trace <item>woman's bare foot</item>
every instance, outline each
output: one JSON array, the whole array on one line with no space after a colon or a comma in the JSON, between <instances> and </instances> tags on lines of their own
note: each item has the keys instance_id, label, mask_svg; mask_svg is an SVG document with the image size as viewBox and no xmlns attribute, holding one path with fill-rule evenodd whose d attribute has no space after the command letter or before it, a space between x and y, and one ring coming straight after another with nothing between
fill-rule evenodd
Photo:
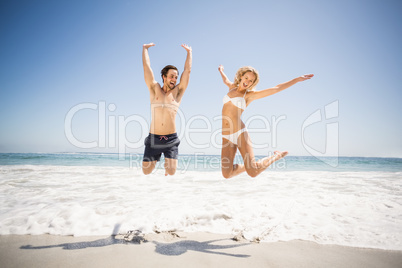
<instances>
[{"instance_id":1,"label":"woman's bare foot","mask_svg":"<svg viewBox=\"0 0 402 268\"><path fill-rule=\"evenodd\" d=\"M275 161L276 161L286 156L288 153L287 151L282 152L278 151L274 151Z\"/></svg>"},{"instance_id":2,"label":"woman's bare foot","mask_svg":"<svg viewBox=\"0 0 402 268\"><path fill-rule=\"evenodd\" d=\"M262 164L264 169L266 168L275 162L286 156L289 153L286 151L282 152L278 151L275 151L273 155L269 157L263 158L265 159L260 160Z\"/></svg>"}]
</instances>

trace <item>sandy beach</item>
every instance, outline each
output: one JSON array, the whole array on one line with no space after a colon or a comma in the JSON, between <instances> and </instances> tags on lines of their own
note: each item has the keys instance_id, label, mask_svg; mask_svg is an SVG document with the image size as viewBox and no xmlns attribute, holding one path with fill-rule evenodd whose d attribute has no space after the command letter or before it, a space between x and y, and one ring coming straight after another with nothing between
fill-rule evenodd
<instances>
[{"instance_id":1,"label":"sandy beach","mask_svg":"<svg viewBox=\"0 0 402 268\"><path fill-rule=\"evenodd\" d=\"M235 241L232 236L206 233L164 233L143 235L134 233L125 237L121 235L105 237L83 237L40 235L6 235L0 236L0 259L1 267L7 268L12 267L311 267L383 267L402 267L402 251L394 251L346 247L331 245L320 245L312 242L298 241L267 243L258 243L241 240Z\"/></svg>"}]
</instances>

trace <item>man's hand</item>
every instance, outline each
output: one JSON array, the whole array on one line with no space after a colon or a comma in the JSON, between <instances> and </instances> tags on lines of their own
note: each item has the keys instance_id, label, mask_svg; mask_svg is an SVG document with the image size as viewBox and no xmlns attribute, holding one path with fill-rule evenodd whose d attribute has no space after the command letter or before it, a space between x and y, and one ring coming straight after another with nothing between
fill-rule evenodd
<instances>
[{"instance_id":1,"label":"man's hand","mask_svg":"<svg viewBox=\"0 0 402 268\"><path fill-rule=\"evenodd\" d=\"M185 44L180 45L188 52L192 52L192 49L189 45Z\"/></svg>"},{"instance_id":2,"label":"man's hand","mask_svg":"<svg viewBox=\"0 0 402 268\"><path fill-rule=\"evenodd\" d=\"M150 43L148 44L144 44L143 47L145 49L149 49L147 48L151 47L156 45L154 43Z\"/></svg>"}]
</instances>

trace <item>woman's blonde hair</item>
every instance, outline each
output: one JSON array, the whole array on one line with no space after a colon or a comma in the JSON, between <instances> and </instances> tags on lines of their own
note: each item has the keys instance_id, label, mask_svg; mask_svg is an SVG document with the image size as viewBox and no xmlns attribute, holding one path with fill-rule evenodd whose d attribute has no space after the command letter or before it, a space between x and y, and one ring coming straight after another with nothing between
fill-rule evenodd
<instances>
[{"instance_id":1,"label":"woman's blonde hair","mask_svg":"<svg viewBox=\"0 0 402 268\"><path fill-rule=\"evenodd\" d=\"M237 86L239 86L241 79L244 74L248 72L252 72L255 76L256 78L255 80L249 89L249 90L253 90L254 87L258 84L259 80L259 74L257 70L250 66L243 66L245 67L241 67L237 72L235 76L234 83Z\"/></svg>"}]
</instances>

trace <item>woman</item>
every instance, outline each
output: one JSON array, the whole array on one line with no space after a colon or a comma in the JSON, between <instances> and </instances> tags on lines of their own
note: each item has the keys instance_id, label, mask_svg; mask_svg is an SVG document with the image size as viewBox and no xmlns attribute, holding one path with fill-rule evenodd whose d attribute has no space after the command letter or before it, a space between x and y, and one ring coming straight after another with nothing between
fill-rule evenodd
<instances>
[{"instance_id":1,"label":"woman","mask_svg":"<svg viewBox=\"0 0 402 268\"><path fill-rule=\"evenodd\" d=\"M222 119L222 150L221 157L222 173L225 178L231 178L245 171L252 177L256 177L258 175L274 162L286 156L288 152L283 152L275 151L274 156L264 158L256 162L251 143L250 138L244 124L241 120L241 116L246 107L253 101L259 99L275 94L299 82L313 78L313 74L301 76L299 77L265 90L255 91L253 89L259 81L259 73L253 68L248 66L240 68L236 74L234 82L230 81L225 74L223 66L221 64L218 69L222 77L223 81L228 87L229 91L223 100ZM243 158L244 164L234 164L234 159L238 148Z\"/></svg>"}]
</instances>

